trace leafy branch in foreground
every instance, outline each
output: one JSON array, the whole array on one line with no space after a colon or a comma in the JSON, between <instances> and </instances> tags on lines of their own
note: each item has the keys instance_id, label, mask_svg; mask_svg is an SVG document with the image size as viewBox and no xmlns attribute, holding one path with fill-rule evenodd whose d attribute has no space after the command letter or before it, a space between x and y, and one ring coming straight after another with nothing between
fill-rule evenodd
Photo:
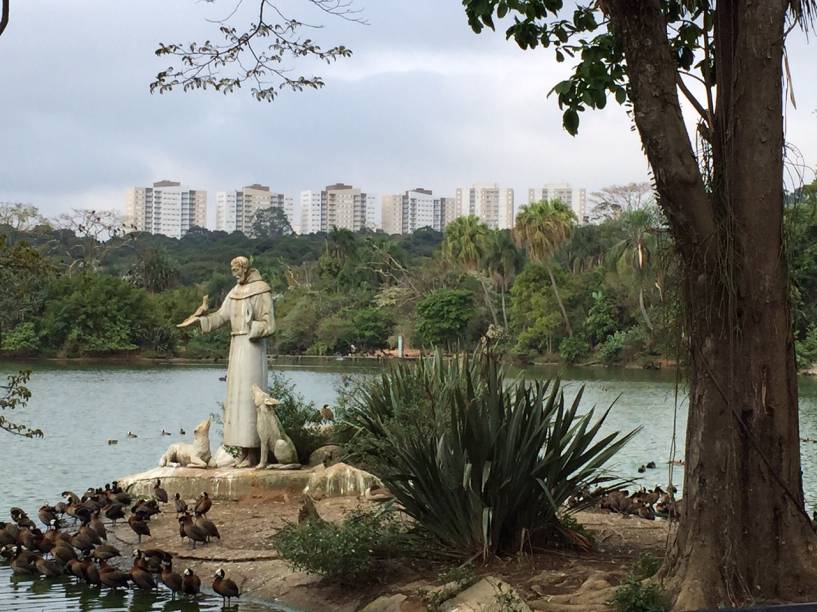
<instances>
[{"instance_id":1,"label":"leafy branch in foreground","mask_svg":"<svg viewBox=\"0 0 817 612\"><path fill-rule=\"evenodd\" d=\"M22 371L17 374L8 376L6 385L0 385L0 392L2 392L2 396L0 396L0 410L13 409L23 406L27 403L31 396L31 392L25 385L28 381L30 377L30 371ZM42 437L43 433L40 429L36 429L9 421L6 417L0 415L0 428L10 433L30 438L38 437Z\"/></svg>"},{"instance_id":2,"label":"leafy branch in foreground","mask_svg":"<svg viewBox=\"0 0 817 612\"><path fill-rule=\"evenodd\" d=\"M321 76L292 76L286 62L304 58L316 59L328 63L351 56L352 51L343 45L337 45L324 49L310 38L300 35L304 31L323 27L288 17L273 0L258 0L257 18L241 28L231 25L244 0L238 0L233 11L227 18L214 21L224 42L220 44L207 40L201 43L179 44L160 43L155 55L174 57L178 64L158 73L150 87L151 92L165 93L179 87L184 91L212 88L225 94L233 92L245 82L253 83L252 94L258 101L272 101L283 88L301 92L307 88L317 89L325 86ZM350 21L365 23L359 16L360 11L352 7L353 0L306 0L324 13Z\"/></svg>"}]
</instances>

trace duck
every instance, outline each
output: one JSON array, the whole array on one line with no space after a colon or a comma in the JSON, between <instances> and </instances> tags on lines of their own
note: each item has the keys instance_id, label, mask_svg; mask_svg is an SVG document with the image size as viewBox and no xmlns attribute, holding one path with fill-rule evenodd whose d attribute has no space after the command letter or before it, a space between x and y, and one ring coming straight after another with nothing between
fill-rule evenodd
<instances>
[{"instance_id":1,"label":"duck","mask_svg":"<svg viewBox=\"0 0 817 612\"><path fill-rule=\"evenodd\" d=\"M85 570L83 561L75 559L70 559L66 565L66 571L67 575L76 577L80 581L85 580Z\"/></svg>"},{"instance_id":2,"label":"duck","mask_svg":"<svg viewBox=\"0 0 817 612\"><path fill-rule=\"evenodd\" d=\"M58 518L55 509L51 506L45 503L38 509L38 517L43 524L47 526L51 525L53 520L55 522Z\"/></svg>"},{"instance_id":3,"label":"duck","mask_svg":"<svg viewBox=\"0 0 817 612\"><path fill-rule=\"evenodd\" d=\"M34 523L22 509L13 506L10 510L10 514L13 521L20 527L35 528L36 526Z\"/></svg>"},{"instance_id":4,"label":"duck","mask_svg":"<svg viewBox=\"0 0 817 612\"><path fill-rule=\"evenodd\" d=\"M195 525L207 534L208 542L210 537L214 537L220 540L220 534L215 524L211 521L203 516L196 517Z\"/></svg>"},{"instance_id":5,"label":"duck","mask_svg":"<svg viewBox=\"0 0 817 612\"><path fill-rule=\"evenodd\" d=\"M37 554L34 558L34 565L37 571L43 576L47 578L51 578L59 576L64 573L62 565L58 560L47 560Z\"/></svg>"},{"instance_id":6,"label":"duck","mask_svg":"<svg viewBox=\"0 0 817 612\"><path fill-rule=\"evenodd\" d=\"M113 521L113 525L116 525L116 521L120 519L124 519L125 515L125 505L118 502L114 502L105 507L104 511L105 517Z\"/></svg>"},{"instance_id":7,"label":"duck","mask_svg":"<svg viewBox=\"0 0 817 612\"><path fill-rule=\"evenodd\" d=\"M189 515L184 515L179 519L181 532L182 530L185 537L187 537L192 543L194 550L196 546L196 542L206 543L208 539L208 533L193 523L193 518Z\"/></svg>"},{"instance_id":8,"label":"duck","mask_svg":"<svg viewBox=\"0 0 817 612\"><path fill-rule=\"evenodd\" d=\"M138 438L138 435L130 431L128 431L127 434L127 438L131 439L136 438Z\"/></svg>"},{"instance_id":9,"label":"duck","mask_svg":"<svg viewBox=\"0 0 817 612\"><path fill-rule=\"evenodd\" d=\"M205 491L201 493L201 494L196 504L194 511L197 516L204 516L208 513L212 506L212 501L209 497L207 492Z\"/></svg>"},{"instance_id":10,"label":"duck","mask_svg":"<svg viewBox=\"0 0 817 612\"><path fill-rule=\"evenodd\" d=\"M654 461L650 461L646 464L646 468L651 469L655 469L656 467L656 465Z\"/></svg>"},{"instance_id":11,"label":"duck","mask_svg":"<svg viewBox=\"0 0 817 612\"><path fill-rule=\"evenodd\" d=\"M77 560L77 555L73 547L62 540L58 540L52 548L51 554L54 558L58 558L62 563L67 564L73 560Z\"/></svg>"},{"instance_id":12,"label":"duck","mask_svg":"<svg viewBox=\"0 0 817 612\"><path fill-rule=\"evenodd\" d=\"M191 568L186 568L183 574L182 585L182 590L185 595L189 595L195 598L200 592L201 579L195 574Z\"/></svg>"},{"instance_id":13,"label":"duck","mask_svg":"<svg viewBox=\"0 0 817 612\"><path fill-rule=\"evenodd\" d=\"M34 554L20 546L15 546L13 550L13 556L10 565L14 574L21 575L34 575L38 572L32 565L34 558Z\"/></svg>"},{"instance_id":14,"label":"duck","mask_svg":"<svg viewBox=\"0 0 817 612\"><path fill-rule=\"evenodd\" d=\"M181 593L183 588L183 581L182 576L172 570L172 561L162 561L161 582L171 590L172 597L175 598L176 593Z\"/></svg>"},{"instance_id":15,"label":"duck","mask_svg":"<svg viewBox=\"0 0 817 612\"><path fill-rule=\"evenodd\" d=\"M107 439L106 442L109 445L116 445L118 444L118 440L116 439Z\"/></svg>"},{"instance_id":16,"label":"duck","mask_svg":"<svg viewBox=\"0 0 817 612\"><path fill-rule=\"evenodd\" d=\"M224 382L226 382L227 378L227 376L225 375L219 377L219 381Z\"/></svg>"},{"instance_id":17,"label":"duck","mask_svg":"<svg viewBox=\"0 0 817 612\"><path fill-rule=\"evenodd\" d=\"M115 567L107 565L105 561L102 561L99 569L99 576L101 585L108 587L113 590L120 588L126 587L128 583L131 579L129 574L119 571Z\"/></svg>"},{"instance_id":18,"label":"duck","mask_svg":"<svg viewBox=\"0 0 817 612\"><path fill-rule=\"evenodd\" d=\"M641 465L638 469L638 473L644 473L646 472L646 468L645 465Z\"/></svg>"},{"instance_id":19,"label":"duck","mask_svg":"<svg viewBox=\"0 0 817 612\"><path fill-rule=\"evenodd\" d=\"M86 525L80 527L79 533L90 540L94 545L98 545L102 543L102 541L97 532Z\"/></svg>"},{"instance_id":20,"label":"duck","mask_svg":"<svg viewBox=\"0 0 817 612\"><path fill-rule=\"evenodd\" d=\"M160 479L157 478L155 484L153 488L153 493L154 497L158 502L163 503L168 503L168 495L166 490L161 487Z\"/></svg>"},{"instance_id":21,"label":"duck","mask_svg":"<svg viewBox=\"0 0 817 612\"><path fill-rule=\"evenodd\" d=\"M161 436L171 436L172 434L164 429L162 429L161 432Z\"/></svg>"},{"instance_id":22,"label":"duck","mask_svg":"<svg viewBox=\"0 0 817 612\"><path fill-rule=\"evenodd\" d=\"M135 586L144 590L155 590L157 586L152 574L147 568L142 557L142 552L137 548L134 552L135 559L130 571L130 577Z\"/></svg>"},{"instance_id":23,"label":"duck","mask_svg":"<svg viewBox=\"0 0 817 612\"><path fill-rule=\"evenodd\" d=\"M223 605L229 606L231 598L240 598L240 593L238 587L234 581L225 577L225 571L220 567L215 574L212 586L214 592L221 596L223 600Z\"/></svg>"},{"instance_id":24,"label":"duck","mask_svg":"<svg viewBox=\"0 0 817 612\"><path fill-rule=\"evenodd\" d=\"M93 551L93 557L100 561L104 560L106 561L111 559L115 557L121 556L120 551L116 548L110 545L106 544L100 544L95 547Z\"/></svg>"},{"instance_id":25,"label":"duck","mask_svg":"<svg viewBox=\"0 0 817 612\"><path fill-rule=\"evenodd\" d=\"M101 511L97 510L97 511L93 513L91 520L89 524L90 528L94 531L101 540L107 541L107 530L99 515Z\"/></svg>"},{"instance_id":26,"label":"duck","mask_svg":"<svg viewBox=\"0 0 817 612\"><path fill-rule=\"evenodd\" d=\"M141 539L143 535L147 536L151 535L150 529L146 521L140 519L137 515L133 514L128 518L128 523L134 533L136 533L138 537L138 543L142 544L141 543Z\"/></svg>"},{"instance_id":27,"label":"duck","mask_svg":"<svg viewBox=\"0 0 817 612\"><path fill-rule=\"evenodd\" d=\"M179 434L183 436L186 435L186 430L185 432L184 428L180 428L179 433Z\"/></svg>"},{"instance_id":28,"label":"duck","mask_svg":"<svg viewBox=\"0 0 817 612\"><path fill-rule=\"evenodd\" d=\"M188 506L186 502L182 499L179 493L176 493L174 497L174 502L175 508L177 515L183 514L188 511Z\"/></svg>"},{"instance_id":29,"label":"duck","mask_svg":"<svg viewBox=\"0 0 817 612\"><path fill-rule=\"evenodd\" d=\"M328 404L324 404L320 410L320 415L323 420L330 421L334 421L334 414L331 408Z\"/></svg>"},{"instance_id":30,"label":"duck","mask_svg":"<svg viewBox=\"0 0 817 612\"><path fill-rule=\"evenodd\" d=\"M86 582L90 585L101 586L101 582L99 570L98 566L89 558L83 559L83 569Z\"/></svg>"}]
</instances>

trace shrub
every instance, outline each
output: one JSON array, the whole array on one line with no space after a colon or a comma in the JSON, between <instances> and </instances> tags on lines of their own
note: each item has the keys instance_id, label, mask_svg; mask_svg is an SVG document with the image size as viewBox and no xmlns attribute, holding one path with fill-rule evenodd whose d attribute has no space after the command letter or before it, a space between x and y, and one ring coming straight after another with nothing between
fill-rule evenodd
<instances>
[{"instance_id":1,"label":"shrub","mask_svg":"<svg viewBox=\"0 0 817 612\"><path fill-rule=\"evenodd\" d=\"M811 325L808 329L804 339L795 341L795 350L798 368L802 369L807 368L817 362L817 326Z\"/></svg>"},{"instance_id":2,"label":"shrub","mask_svg":"<svg viewBox=\"0 0 817 612\"><path fill-rule=\"evenodd\" d=\"M599 355L603 362L608 365L612 365L620 360L621 354L625 346L626 334L622 331L617 331L606 339L604 343L602 343Z\"/></svg>"},{"instance_id":3,"label":"shrub","mask_svg":"<svg viewBox=\"0 0 817 612\"><path fill-rule=\"evenodd\" d=\"M617 588L614 596L610 603L617 612L669 612L671 603L665 591L658 585L654 583L644 585L634 576L630 576L625 583Z\"/></svg>"},{"instance_id":4,"label":"shrub","mask_svg":"<svg viewBox=\"0 0 817 612\"><path fill-rule=\"evenodd\" d=\"M13 329L2 336L2 350L7 351L21 355L30 355L38 353L40 349L40 339L33 322L26 322L18 325Z\"/></svg>"},{"instance_id":5,"label":"shrub","mask_svg":"<svg viewBox=\"0 0 817 612\"><path fill-rule=\"evenodd\" d=\"M572 364L576 363L586 356L589 352L590 348L588 343L584 340L575 336L564 338L559 345L559 353L561 358L565 363Z\"/></svg>"},{"instance_id":6,"label":"shrub","mask_svg":"<svg viewBox=\"0 0 817 612\"><path fill-rule=\"evenodd\" d=\"M376 579L381 574L375 563L379 557L389 555L394 547L394 541L401 531L394 512L385 508L372 511L353 511L338 525L323 521L308 521L299 525L287 524L272 539L273 545L282 556L296 569L318 574L332 581L351 585Z\"/></svg>"},{"instance_id":7,"label":"shrub","mask_svg":"<svg viewBox=\"0 0 817 612\"><path fill-rule=\"evenodd\" d=\"M518 550L521 544L551 537L559 528L558 513L569 497L608 479L601 474L601 468L636 432L621 436L618 432L596 439L607 413L593 423L593 410L578 415L582 390L568 407L557 383L518 380L509 384L495 355L478 351L474 356L445 359L439 354L413 363L395 362L378 378L374 379L347 412L347 422L376 441L371 451L378 458L373 469L410 516L452 554L466 558L478 555L489 557L502 550ZM408 405L416 412L411 422L395 428L394 419Z\"/></svg>"},{"instance_id":8,"label":"shrub","mask_svg":"<svg viewBox=\"0 0 817 612\"><path fill-rule=\"evenodd\" d=\"M639 580L650 578L656 574L660 568L661 564L661 560L651 553L641 553L634 563L632 573L635 578Z\"/></svg>"}]
</instances>

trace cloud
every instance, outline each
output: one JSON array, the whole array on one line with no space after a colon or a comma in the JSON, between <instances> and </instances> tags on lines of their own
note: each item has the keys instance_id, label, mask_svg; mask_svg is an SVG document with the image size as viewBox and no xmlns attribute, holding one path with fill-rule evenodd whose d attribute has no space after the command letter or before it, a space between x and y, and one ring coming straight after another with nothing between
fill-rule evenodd
<instances>
[{"instance_id":1,"label":"cloud","mask_svg":"<svg viewBox=\"0 0 817 612\"><path fill-rule=\"evenodd\" d=\"M458 2L377 0L365 6L368 26L307 14L327 26L313 34L324 46L342 42L354 49L354 56L331 65L306 63L301 70L324 75L326 87L318 92L284 93L272 104L254 102L246 91L233 96L197 92L150 96L146 85L168 62L153 55L156 43L214 38L214 26L203 19L222 15L229 3L175 2L152 0L126 3L74 0L70 3L31 0L16 6L11 26L0 40L0 82L12 84L0 94L0 200L32 201L50 217L75 206L122 206L127 187L170 177L209 191L212 223L216 192L258 182L292 195L342 180L382 195L424 185L442 195L452 195L457 186L493 180L516 189L519 203L529 187L566 180L591 191L608 184L644 180L649 176L639 140L622 108L613 102L603 111L583 114L579 137L570 137L561 128L561 112L546 92L570 70L543 50L523 52L500 33L472 34ZM804 42L795 36L789 47L799 110L787 110L788 138L801 147L806 164L817 164L817 91ZM286 0L286 10L297 11L306 5L302 0Z\"/></svg>"}]
</instances>

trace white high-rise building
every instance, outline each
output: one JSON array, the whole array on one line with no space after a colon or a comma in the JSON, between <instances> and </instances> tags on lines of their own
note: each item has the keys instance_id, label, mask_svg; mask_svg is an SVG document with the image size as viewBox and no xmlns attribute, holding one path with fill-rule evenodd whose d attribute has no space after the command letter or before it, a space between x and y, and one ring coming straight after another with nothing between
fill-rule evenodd
<instances>
[{"instance_id":1,"label":"white high-rise building","mask_svg":"<svg viewBox=\"0 0 817 612\"><path fill-rule=\"evenodd\" d=\"M207 191L186 188L179 182L165 180L154 183L152 187L133 187L128 190L125 205L125 221L140 231L180 238L193 226L206 227L207 217Z\"/></svg>"},{"instance_id":2,"label":"white high-rise building","mask_svg":"<svg viewBox=\"0 0 817 612\"><path fill-rule=\"evenodd\" d=\"M329 232L333 227L355 231L359 231L365 227L377 228L377 221L375 208L376 202L376 197L350 185L340 183L327 186L323 191L302 191L300 195L301 221L301 233Z\"/></svg>"},{"instance_id":3,"label":"white high-rise building","mask_svg":"<svg viewBox=\"0 0 817 612\"><path fill-rule=\"evenodd\" d=\"M456 205L459 216L473 215L479 218L492 229L512 229L515 221L514 200L514 191L510 188L502 188L495 184L476 184L469 187L460 188L456 189Z\"/></svg>"},{"instance_id":4,"label":"white high-rise building","mask_svg":"<svg viewBox=\"0 0 817 612\"><path fill-rule=\"evenodd\" d=\"M543 201L559 200L570 207L573 211L579 223L588 223L586 204L586 190L581 188L574 188L569 184L547 184L541 188L532 188L528 190L528 203Z\"/></svg>"},{"instance_id":5,"label":"white high-rise building","mask_svg":"<svg viewBox=\"0 0 817 612\"><path fill-rule=\"evenodd\" d=\"M257 210L269 208L280 208L284 210L288 220L292 225L293 213L293 207L292 198L287 198L284 194L272 192L268 186L254 184L235 191L217 193L216 230L230 232L239 231L248 236L252 236L252 226Z\"/></svg>"},{"instance_id":6,"label":"white high-rise building","mask_svg":"<svg viewBox=\"0 0 817 612\"><path fill-rule=\"evenodd\" d=\"M388 195L383 197L381 205L383 230L390 234L407 234L412 233L421 228L428 227L442 232L444 219L444 212L447 202L453 202L453 198L434 198L431 190L420 188L406 191L401 195Z\"/></svg>"},{"instance_id":7,"label":"white high-rise building","mask_svg":"<svg viewBox=\"0 0 817 612\"><path fill-rule=\"evenodd\" d=\"M322 193L318 191L307 190L300 193L300 234L306 234L321 232L322 223L321 219L322 213Z\"/></svg>"}]
</instances>

